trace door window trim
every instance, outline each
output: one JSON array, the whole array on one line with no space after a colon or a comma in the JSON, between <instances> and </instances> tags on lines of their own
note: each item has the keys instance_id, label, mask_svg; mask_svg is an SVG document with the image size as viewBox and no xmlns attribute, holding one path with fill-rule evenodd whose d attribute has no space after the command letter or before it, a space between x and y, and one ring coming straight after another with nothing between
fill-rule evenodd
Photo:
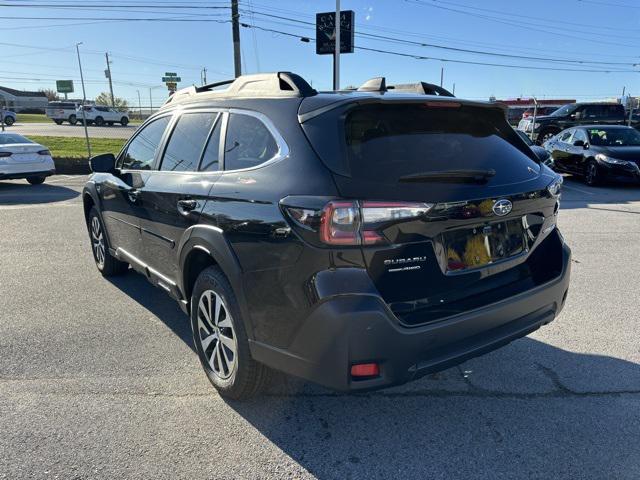
<instances>
[{"instance_id":1,"label":"door window trim","mask_svg":"<svg viewBox=\"0 0 640 480\"><path fill-rule=\"evenodd\" d=\"M151 165L151 168L147 170L124 168L119 167L118 165L122 165L123 161L123 157L132 141L139 136L142 131L150 124L160 119L168 116L173 117L175 112L171 111L157 116L151 117L145 121L125 144L122 148L117 157L116 164L117 168L124 172L151 172L156 171L159 157L159 152L164 150L164 145L166 142L166 137L168 132L172 127L175 121L175 118L171 118L166 126L155 153L154 159Z\"/></svg>"},{"instance_id":2,"label":"door window trim","mask_svg":"<svg viewBox=\"0 0 640 480\"><path fill-rule=\"evenodd\" d=\"M226 137L229 114L235 114L252 116L262 122L272 136L277 145L278 149L275 155L269 159L257 165L240 169L233 169L227 170L224 156L222 157L222 167L221 169L223 173L230 173L250 171L261 168L279 161L289 156L289 149L288 145L271 120L265 115L260 112L234 108L229 108L226 113L223 125L224 129L221 136L221 149L223 154L226 141Z\"/></svg>"},{"instance_id":3,"label":"door window trim","mask_svg":"<svg viewBox=\"0 0 640 480\"><path fill-rule=\"evenodd\" d=\"M190 109L173 111L174 117L169 124L165 133L166 138L163 138L161 145L161 151L154 162L155 168L152 170L159 173L172 174L191 174L195 173L208 174L219 174L221 169L214 171L201 171L199 170L207 144L216 126L224 113L221 109L213 108L203 108L199 109ZM173 133L181 117L186 114L201 114L203 113L212 113L216 114L216 118L208 133L204 144L201 150L195 170L177 171L165 170L161 170L162 162Z\"/></svg>"}]
</instances>

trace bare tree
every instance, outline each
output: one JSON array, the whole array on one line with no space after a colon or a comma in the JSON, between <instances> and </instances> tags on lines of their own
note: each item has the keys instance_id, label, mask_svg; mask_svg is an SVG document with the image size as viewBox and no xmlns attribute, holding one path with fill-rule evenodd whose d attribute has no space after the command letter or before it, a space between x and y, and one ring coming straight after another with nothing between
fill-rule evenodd
<instances>
[{"instance_id":1,"label":"bare tree","mask_svg":"<svg viewBox=\"0 0 640 480\"><path fill-rule=\"evenodd\" d=\"M57 101L61 100L59 95L55 90L51 89L40 89L39 91L45 94L49 102L53 101Z\"/></svg>"}]
</instances>

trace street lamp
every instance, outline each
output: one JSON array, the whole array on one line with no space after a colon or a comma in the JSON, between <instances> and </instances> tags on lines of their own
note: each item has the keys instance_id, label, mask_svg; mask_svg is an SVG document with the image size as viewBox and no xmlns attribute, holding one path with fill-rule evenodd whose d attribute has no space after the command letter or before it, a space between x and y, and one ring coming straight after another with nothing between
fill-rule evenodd
<instances>
[{"instance_id":1,"label":"street lamp","mask_svg":"<svg viewBox=\"0 0 640 480\"><path fill-rule=\"evenodd\" d=\"M78 42L80 43L76 43L76 48L79 67L83 94L83 102L81 108L82 115L86 141L88 154L89 158L91 158L91 149L90 144L87 127L86 116L84 105L86 102L86 94L81 63L80 55L79 50L79 46L83 44L83 42Z\"/></svg>"}]
</instances>

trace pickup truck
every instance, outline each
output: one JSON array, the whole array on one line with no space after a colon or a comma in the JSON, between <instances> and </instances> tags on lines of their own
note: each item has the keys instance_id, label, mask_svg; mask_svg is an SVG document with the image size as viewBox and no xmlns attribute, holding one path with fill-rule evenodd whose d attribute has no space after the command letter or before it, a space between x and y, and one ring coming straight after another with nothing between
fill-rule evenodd
<instances>
[{"instance_id":1,"label":"pickup truck","mask_svg":"<svg viewBox=\"0 0 640 480\"><path fill-rule=\"evenodd\" d=\"M576 103L564 105L549 115L537 116L533 125L533 117L526 118L519 123L518 128L528 134L535 143L540 145L560 132L568 128L583 125L625 125L628 119L623 105L616 103ZM632 121L632 126L636 126L638 121L635 117Z\"/></svg>"}]
</instances>

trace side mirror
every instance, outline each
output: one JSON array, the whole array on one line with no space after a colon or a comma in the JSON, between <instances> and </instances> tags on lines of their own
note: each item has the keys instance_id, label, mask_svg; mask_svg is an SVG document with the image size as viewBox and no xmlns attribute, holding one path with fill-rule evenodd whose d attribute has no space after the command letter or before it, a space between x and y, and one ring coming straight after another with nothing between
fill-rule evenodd
<instances>
[{"instance_id":1,"label":"side mirror","mask_svg":"<svg viewBox=\"0 0 640 480\"><path fill-rule=\"evenodd\" d=\"M573 144L574 146L579 147L585 147L585 142L582 140L576 140Z\"/></svg>"},{"instance_id":2,"label":"side mirror","mask_svg":"<svg viewBox=\"0 0 640 480\"><path fill-rule=\"evenodd\" d=\"M103 173L110 173L115 170L116 158L112 153L107 153L98 155L91 158L89 162L92 172Z\"/></svg>"}]
</instances>

